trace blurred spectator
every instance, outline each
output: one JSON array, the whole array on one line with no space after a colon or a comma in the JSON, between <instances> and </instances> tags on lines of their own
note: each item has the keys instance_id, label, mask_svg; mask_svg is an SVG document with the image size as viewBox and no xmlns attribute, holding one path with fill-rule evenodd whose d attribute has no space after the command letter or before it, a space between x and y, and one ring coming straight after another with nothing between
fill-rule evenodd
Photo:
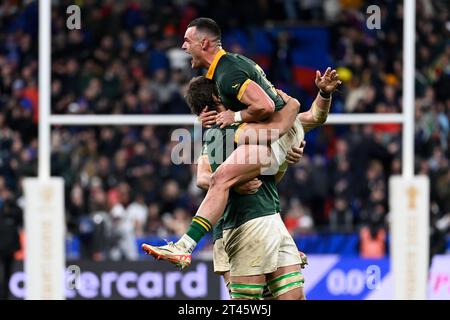
<instances>
[{"instance_id":1,"label":"blurred spectator","mask_svg":"<svg viewBox=\"0 0 450 320\"><path fill-rule=\"evenodd\" d=\"M379 228L376 226L363 226L360 231L360 256L364 258L374 259L375 258L381 258L385 257L386 251L386 232L384 228Z\"/></svg>"},{"instance_id":2,"label":"blurred spectator","mask_svg":"<svg viewBox=\"0 0 450 320\"><path fill-rule=\"evenodd\" d=\"M191 217L185 209L181 208L176 208L172 214L167 213L163 215L163 222L166 228L173 234L177 236L181 236L185 233L189 226L191 221Z\"/></svg>"},{"instance_id":3,"label":"blurred spectator","mask_svg":"<svg viewBox=\"0 0 450 320\"><path fill-rule=\"evenodd\" d=\"M144 234L145 227L147 220L147 208L144 200L144 196L141 192L135 196L135 200L127 207L128 214L134 226L135 233L137 237L142 237Z\"/></svg>"},{"instance_id":4,"label":"blurred spectator","mask_svg":"<svg viewBox=\"0 0 450 320\"><path fill-rule=\"evenodd\" d=\"M19 234L19 228L22 223L22 214L8 190L6 190L2 182L0 182L0 276L0 300L8 299L9 295L9 282L12 272L14 257L14 253L20 249Z\"/></svg>"},{"instance_id":5,"label":"blurred spectator","mask_svg":"<svg viewBox=\"0 0 450 320\"><path fill-rule=\"evenodd\" d=\"M314 222L311 216L310 210L306 207L304 207L298 199L295 198L290 201L289 210L284 216L283 219L285 223L286 227L291 234L294 235L297 233L310 233L314 228Z\"/></svg>"},{"instance_id":6,"label":"blurred spectator","mask_svg":"<svg viewBox=\"0 0 450 320\"><path fill-rule=\"evenodd\" d=\"M353 214L350 209L348 205L346 200L342 198L336 198L334 204L333 208L330 215L330 227L331 231L338 232L353 232Z\"/></svg>"},{"instance_id":7,"label":"blurred spectator","mask_svg":"<svg viewBox=\"0 0 450 320\"><path fill-rule=\"evenodd\" d=\"M167 237L168 235L168 230L162 225L162 221L160 212L160 208L158 204L156 203L152 203L149 205L148 216L147 225L145 230L146 230L148 234L155 235L161 238Z\"/></svg>"},{"instance_id":8,"label":"blurred spectator","mask_svg":"<svg viewBox=\"0 0 450 320\"><path fill-rule=\"evenodd\" d=\"M113 233L116 235L117 241L110 250L110 255L113 260L136 260L138 257L136 242L135 219L132 214L128 209L129 202L130 186L126 183L122 182L114 189L110 190L111 206L110 212L113 219Z\"/></svg>"}]
</instances>

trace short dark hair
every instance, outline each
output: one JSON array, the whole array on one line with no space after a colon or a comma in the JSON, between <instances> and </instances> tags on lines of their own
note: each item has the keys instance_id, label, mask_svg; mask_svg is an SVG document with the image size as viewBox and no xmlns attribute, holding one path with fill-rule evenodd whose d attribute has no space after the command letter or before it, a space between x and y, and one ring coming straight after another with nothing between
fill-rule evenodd
<instances>
[{"instance_id":1,"label":"short dark hair","mask_svg":"<svg viewBox=\"0 0 450 320\"><path fill-rule=\"evenodd\" d=\"M188 28L191 27L195 27L200 31L205 31L207 32L216 38L216 39L213 40L221 40L221 31L219 25L212 19L204 17L200 17L195 19L189 23Z\"/></svg>"},{"instance_id":2,"label":"short dark hair","mask_svg":"<svg viewBox=\"0 0 450 320\"><path fill-rule=\"evenodd\" d=\"M213 97L215 96L217 99L219 95L217 87L215 82L203 76L199 76L194 78L189 82L187 92L185 98L187 103L191 110L193 114L199 115L206 106L208 106L208 110L211 111L216 110L219 103L219 101Z\"/></svg>"}]
</instances>

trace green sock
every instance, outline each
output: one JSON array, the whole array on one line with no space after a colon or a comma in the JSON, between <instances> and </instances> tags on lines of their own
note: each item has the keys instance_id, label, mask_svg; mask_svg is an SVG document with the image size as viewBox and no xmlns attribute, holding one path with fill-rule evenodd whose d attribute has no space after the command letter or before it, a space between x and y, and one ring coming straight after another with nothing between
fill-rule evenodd
<instances>
[{"instance_id":1,"label":"green sock","mask_svg":"<svg viewBox=\"0 0 450 320\"><path fill-rule=\"evenodd\" d=\"M188 253L192 253L200 239L210 231L212 227L211 223L205 218L199 216L195 216L192 221L189 229L186 234L183 235L176 243L180 248L184 248Z\"/></svg>"},{"instance_id":2,"label":"green sock","mask_svg":"<svg viewBox=\"0 0 450 320\"><path fill-rule=\"evenodd\" d=\"M212 226L210 222L206 219L202 217L198 216L195 216L192 221L189 229L187 233L186 234L197 243L200 241L203 236L204 236L211 230Z\"/></svg>"}]
</instances>

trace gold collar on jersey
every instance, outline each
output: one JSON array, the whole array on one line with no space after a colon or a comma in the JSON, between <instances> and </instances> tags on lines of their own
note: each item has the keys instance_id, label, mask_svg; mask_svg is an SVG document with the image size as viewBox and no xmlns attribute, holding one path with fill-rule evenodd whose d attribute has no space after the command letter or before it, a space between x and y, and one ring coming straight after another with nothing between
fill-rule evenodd
<instances>
[{"instance_id":1,"label":"gold collar on jersey","mask_svg":"<svg viewBox=\"0 0 450 320\"><path fill-rule=\"evenodd\" d=\"M226 54L226 51L222 49L220 49L216 54L214 57L212 62L209 68L205 77L208 79L212 79L214 75L215 70L218 62L222 56Z\"/></svg>"}]
</instances>

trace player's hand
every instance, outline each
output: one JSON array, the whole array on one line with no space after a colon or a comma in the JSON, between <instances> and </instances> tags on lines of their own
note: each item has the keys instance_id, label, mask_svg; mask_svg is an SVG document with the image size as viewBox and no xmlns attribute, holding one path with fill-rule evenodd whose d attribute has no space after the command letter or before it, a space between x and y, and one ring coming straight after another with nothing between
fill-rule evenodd
<instances>
[{"instance_id":1,"label":"player's hand","mask_svg":"<svg viewBox=\"0 0 450 320\"><path fill-rule=\"evenodd\" d=\"M333 93L342 82L339 78L337 71L328 67L325 72L323 77L318 69L316 73L315 83L318 88L324 92L329 94Z\"/></svg>"},{"instance_id":2,"label":"player's hand","mask_svg":"<svg viewBox=\"0 0 450 320\"><path fill-rule=\"evenodd\" d=\"M216 124L220 125L220 128L223 128L234 123L235 122L234 117L234 112L231 110L227 110L220 113L216 116Z\"/></svg>"},{"instance_id":3,"label":"player's hand","mask_svg":"<svg viewBox=\"0 0 450 320\"><path fill-rule=\"evenodd\" d=\"M206 106L202 111L199 116L199 121L200 121L202 126L207 128L211 128L216 122L217 111L208 111L208 106Z\"/></svg>"},{"instance_id":4,"label":"player's hand","mask_svg":"<svg viewBox=\"0 0 450 320\"><path fill-rule=\"evenodd\" d=\"M253 194L257 192L262 184L262 181L257 178L255 178L239 186L235 186L233 189L238 193L244 195Z\"/></svg>"},{"instance_id":5,"label":"player's hand","mask_svg":"<svg viewBox=\"0 0 450 320\"><path fill-rule=\"evenodd\" d=\"M304 139L300 144L299 148L294 146L290 151L288 151L286 158L286 162L290 165L292 165L298 162L303 156L304 152L304 148L306 144L306 142Z\"/></svg>"}]
</instances>

